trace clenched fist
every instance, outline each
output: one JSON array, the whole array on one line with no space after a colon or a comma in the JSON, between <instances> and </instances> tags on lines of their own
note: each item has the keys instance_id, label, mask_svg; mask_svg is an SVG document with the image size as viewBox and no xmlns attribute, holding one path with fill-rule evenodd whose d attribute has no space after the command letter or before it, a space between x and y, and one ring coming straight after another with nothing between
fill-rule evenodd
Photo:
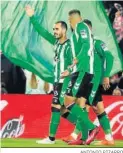
<instances>
[{"instance_id":1,"label":"clenched fist","mask_svg":"<svg viewBox=\"0 0 123 153\"><path fill-rule=\"evenodd\" d=\"M34 10L30 7L32 6L27 5L25 8L26 14L30 17L32 17L34 14Z\"/></svg>"}]
</instances>

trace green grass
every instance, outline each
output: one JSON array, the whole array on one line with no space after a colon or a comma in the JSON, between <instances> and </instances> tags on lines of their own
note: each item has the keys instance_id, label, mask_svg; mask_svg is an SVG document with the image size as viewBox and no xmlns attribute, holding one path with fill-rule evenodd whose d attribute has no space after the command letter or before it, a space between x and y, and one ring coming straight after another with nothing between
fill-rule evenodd
<instances>
[{"instance_id":1,"label":"green grass","mask_svg":"<svg viewBox=\"0 0 123 153\"><path fill-rule=\"evenodd\" d=\"M118 140L120 141L115 141L115 146L97 146L94 144L98 141L93 142L92 144L87 146L83 145L78 145L72 146L68 145L64 142L60 140L56 140L56 144L50 145L46 145L36 144L36 140L38 139L21 139L15 138L17 139L1 139L1 147L7 148L8 147L13 147L18 148L18 147L22 148L20 147L24 148L22 147L27 148L31 148L29 147L34 148L32 147L37 148L43 148L41 147L45 148L49 148L47 147L51 148L51 147L55 148L59 147L63 148L74 147L74 148L76 147L80 148L84 147L88 148L87 147L89 148L90 147L94 148L95 146L95 148L100 147L114 147L112 148L116 147L119 148L123 147L123 141Z\"/></svg>"}]
</instances>

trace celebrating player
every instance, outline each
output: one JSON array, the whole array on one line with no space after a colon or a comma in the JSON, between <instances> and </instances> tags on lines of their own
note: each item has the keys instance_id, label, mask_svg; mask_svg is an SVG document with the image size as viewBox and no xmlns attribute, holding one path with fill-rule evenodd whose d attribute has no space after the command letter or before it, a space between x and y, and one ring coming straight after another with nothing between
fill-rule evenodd
<instances>
[{"instance_id":1,"label":"celebrating player","mask_svg":"<svg viewBox=\"0 0 123 153\"><path fill-rule=\"evenodd\" d=\"M53 36L51 33L50 33L39 24L34 15L34 10L29 6L26 7L26 12L27 14L30 18L30 20L33 25L33 26L37 32L51 44L54 45L55 54L54 61L55 65L54 70L54 78L55 76L54 83L54 95L53 97L51 110L52 112L51 120L50 124L49 137L42 140L37 141L37 143L42 144L54 144L55 142L55 137L56 133L60 120L60 113L61 105L60 101L63 101L61 100L60 99L60 94L63 93L61 94L65 93L65 91L68 85L69 79L67 76L65 79L60 78L62 72L64 72L67 68L68 66L72 64L72 55L71 51L70 42L67 38L66 34L67 30L67 24L63 21L59 21L55 23L53 28L54 34Z\"/></svg>"}]
</instances>

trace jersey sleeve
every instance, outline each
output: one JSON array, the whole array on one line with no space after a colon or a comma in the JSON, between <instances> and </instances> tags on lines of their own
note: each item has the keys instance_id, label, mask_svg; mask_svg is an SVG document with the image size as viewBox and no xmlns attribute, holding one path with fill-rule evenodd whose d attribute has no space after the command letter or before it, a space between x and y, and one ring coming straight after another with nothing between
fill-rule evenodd
<instances>
[{"instance_id":1,"label":"jersey sleeve","mask_svg":"<svg viewBox=\"0 0 123 153\"><path fill-rule=\"evenodd\" d=\"M50 43L54 45L56 41L56 38L44 28L40 25L35 16L31 16L33 17L30 17L30 20L33 25L34 29L45 39Z\"/></svg>"},{"instance_id":2,"label":"jersey sleeve","mask_svg":"<svg viewBox=\"0 0 123 153\"><path fill-rule=\"evenodd\" d=\"M66 52L68 62L68 66L72 64L73 60L73 55L72 54L71 47L69 45Z\"/></svg>"},{"instance_id":3,"label":"jersey sleeve","mask_svg":"<svg viewBox=\"0 0 123 153\"><path fill-rule=\"evenodd\" d=\"M88 29L86 25L83 24L85 23L79 23L77 26L77 32L79 41L78 46L80 51L79 52L76 58L77 58L79 62L85 62L83 65L83 67L86 63L86 60L82 60L82 57L86 59L86 58L88 55L89 50L91 46L90 41L91 34L90 34Z\"/></svg>"},{"instance_id":4,"label":"jersey sleeve","mask_svg":"<svg viewBox=\"0 0 123 153\"><path fill-rule=\"evenodd\" d=\"M110 75L110 73L112 69L113 63L113 59L114 59L112 54L111 51L109 51L105 43L103 42L102 41L100 45L101 47L104 60L104 77L109 77Z\"/></svg>"}]
</instances>

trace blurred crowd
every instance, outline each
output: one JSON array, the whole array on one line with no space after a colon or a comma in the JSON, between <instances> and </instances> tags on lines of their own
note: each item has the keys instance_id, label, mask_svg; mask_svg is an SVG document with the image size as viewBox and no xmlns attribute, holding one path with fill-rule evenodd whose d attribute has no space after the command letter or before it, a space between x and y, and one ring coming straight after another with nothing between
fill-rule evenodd
<instances>
[{"instance_id":1,"label":"blurred crowd","mask_svg":"<svg viewBox=\"0 0 123 153\"><path fill-rule=\"evenodd\" d=\"M110 78L110 88L109 89L105 91L106 90L103 90L103 94L106 95L114 95L123 96L123 72L122 71L116 74Z\"/></svg>"},{"instance_id":2,"label":"blurred crowd","mask_svg":"<svg viewBox=\"0 0 123 153\"><path fill-rule=\"evenodd\" d=\"M109 16L109 19L111 23L115 33L117 40L118 43L122 54L123 56L123 1L105 1L103 2L108 16Z\"/></svg>"},{"instance_id":3,"label":"blurred crowd","mask_svg":"<svg viewBox=\"0 0 123 153\"><path fill-rule=\"evenodd\" d=\"M53 85L42 80L37 76L33 73L26 70L21 69L20 67L15 65L12 63L1 53L1 93L13 93L18 94L16 93L23 94L48 94L52 93L53 87L51 86ZM114 30L121 52L121 53L123 57L123 1L103 1L106 12L110 20L112 26ZM110 86L109 90L105 91L104 89L103 93L105 95L123 95L123 71L121 71L110 78Z\"/></svg>"},{"instance_id":4,"label":"blurred crowd","mask_svg":"<svg viewBox=\"0 0 123 153\"><path fill-rule=\"evenodd\" d=\"M111 23L112 27L114 30L115 36L116 34L117 41L119 45L121 52L121 56L123 56L123 1L103 1L105 9ZM106 91L104 91L104 94L109 95L123 95L123 71L121 71L110 78L110 89Z\"/></svg>"}]
</instances>

